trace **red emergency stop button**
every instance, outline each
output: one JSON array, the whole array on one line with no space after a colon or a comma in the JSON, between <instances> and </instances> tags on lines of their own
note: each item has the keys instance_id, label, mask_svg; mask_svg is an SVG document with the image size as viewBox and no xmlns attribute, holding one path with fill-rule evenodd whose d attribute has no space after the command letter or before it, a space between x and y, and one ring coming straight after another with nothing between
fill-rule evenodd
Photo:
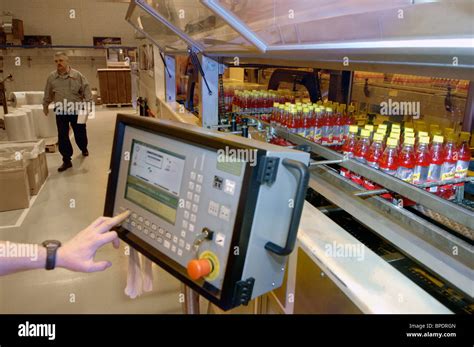
<instances>
[{"instance_id":1,"label":"red emergency stop button","mask_svg":"<svg viewBox=\"0 0 474 347\"><path fill-rule=\"evenodd\" d=\"M212 263L209 259L203 258L205 259L195 259L190 261L187 266L187 272L191 279L196 280L197 280L208 275L212 272L213 268Z\"/></svg>"}]
</instances>

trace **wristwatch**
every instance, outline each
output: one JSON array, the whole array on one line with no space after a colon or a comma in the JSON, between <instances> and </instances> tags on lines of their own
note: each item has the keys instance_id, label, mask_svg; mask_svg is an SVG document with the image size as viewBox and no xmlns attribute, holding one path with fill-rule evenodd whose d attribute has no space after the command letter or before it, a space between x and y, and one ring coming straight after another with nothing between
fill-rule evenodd
<instances>
[{"instance_id":1,"label":"wristwatch","mask_svg":"<svg viewBox=\"0 0 474 347\"><path fill-rule=\"evenodd\" d=\"M45 269L48 270L52 270L55 268L56 262L56 254L59 247L61 246L61 242L60 242L56 240L47 240L42 243L42 244L46 249L47 252Z\"/></svg>"}]
</instances>

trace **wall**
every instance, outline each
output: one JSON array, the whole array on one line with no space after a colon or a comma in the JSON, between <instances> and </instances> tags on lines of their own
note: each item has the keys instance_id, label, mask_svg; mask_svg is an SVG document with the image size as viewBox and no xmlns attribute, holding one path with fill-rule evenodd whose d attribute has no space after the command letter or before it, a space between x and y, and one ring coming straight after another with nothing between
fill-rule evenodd
<instances>
[{"instance_id":1,"label":"wall","mask_svg":"<svg viewBox=\"0 0 474 347\"><path fill-rule=\"evenodd\" d=\"M123 46L137 46L138 42L134 37L134 29L124 20L129 3L92 0L0 0L0 11L10 11L14 17L23 21L25 35L51 35L53 45L93 45L93 36L106 37L121 37ZM0 55L4 55L3 64L4 76L12 73L15 80L6 84L7 92L25 90L43 90L48 73L55 69L53 58L54 51L50 49L25 49L13 51L9 49L0 51ZM71 66L80 71L86 76L94 89L99 87L96 69L106 67L105 51L80 50L76 49L74 53L80 56L71 57ZM14 59L18 55L23 56L21 67L15 66ZM69 19L69 9L74 9L76 18Z\"/></svg>"}]
</instances>

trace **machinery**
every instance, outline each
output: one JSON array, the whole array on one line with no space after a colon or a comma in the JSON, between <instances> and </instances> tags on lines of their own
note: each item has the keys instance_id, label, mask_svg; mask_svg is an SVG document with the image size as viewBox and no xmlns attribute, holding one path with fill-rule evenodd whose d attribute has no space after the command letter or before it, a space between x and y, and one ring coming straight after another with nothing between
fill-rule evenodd
<instances>
[{"instance_id":1,"label":"machinery","mask_svg":"<svg viewBox=\"0 0 474 347\"><path fill-rule=\"evenodd\" d=\"M119 114L117 120L104 215L111 216L130 209L131 215L117 231L120 237L187 285L222 309L227 309L248 303L252 299L281 286L288 256L294 247L309 177L308 170L309 154L214 131L167 121L158 121Z\"/></svg>"},{"instance_id":2,"label":"machinery","mask_svg":"<svg viewBox=\"0 0 474 347\"><path fill-rule=\"evenodd\" d=\"M380 111L380 105L389 99L421 102L421 117L458 130L473 132L474 98L474 79L472 17L474 13L470 1L372 1L316 1L309 9L307 2L297 0L278 2L271 0L256 1L198 0L183 3L156 0L131 2L126 20L160 49L168 66L174 66L175 55L191 53L199 57L200 119L204 128L240 133L264 140L276 135L311 153L309 190L296 243L296 251L291 254L283 287L268 294L269 302L275 303L272 312L301 313L365 312L370 313L419 313L474 312L472 281L474 277L474 211L472 198L459 188L455 201L449 201L427 191L428 185L413 185L348 158L335 149L321 145L252 114L236 115L245 119L240 128L232 123L232 115L219 114L218 99L220 77L226 67L271 67L285 69L302 67L315 72L324 69L330 72L328 99L347 104L356 101L370 116ZM341 240L365 248L366 259L361 263L329 255L323 251L331 240ZM404 82L388 82L384 79L390 74L392 81L398 81L397 73L447 80L447 87L410 85ZM369 191L340 175L341 170L348 170L376 184L380 189ZM171 69L165 76L166 87L161 102L167 105L175 100L176 81ZM448 83L460 79L469 85L464 93L453 92ZM369 74L364 83L357 83L357 73L384 73L382 80L374 81ZM318 99L323 93L317 85L311 97ZM304 85L314 86L313 81L306 77ZM451 184L462 184L473 180L467 178ZM388 192L395 198L390 200L382 198ZM271 86L278 86L279 80L276 75ZM268 214L276 218L277 211Z\"/></svg>"}]
</instances>

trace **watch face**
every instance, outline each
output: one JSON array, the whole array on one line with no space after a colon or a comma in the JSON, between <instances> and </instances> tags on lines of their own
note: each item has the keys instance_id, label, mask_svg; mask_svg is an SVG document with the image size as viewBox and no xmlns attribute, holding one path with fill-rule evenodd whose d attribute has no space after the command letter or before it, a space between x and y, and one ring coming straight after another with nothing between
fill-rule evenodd
<instances>
[{"instance_id":1,"label":"watch face","mask_svg":"<svg viewBox=\"0 0 474 347\"><path fill-rule=\"evenodd\" d=\"M57 247L61 246L61 242L60 242L56 240L46 240L48 241L44 241L43 244L44 247L52 247L56 246Z\"/></svg>"}]
</instances>

